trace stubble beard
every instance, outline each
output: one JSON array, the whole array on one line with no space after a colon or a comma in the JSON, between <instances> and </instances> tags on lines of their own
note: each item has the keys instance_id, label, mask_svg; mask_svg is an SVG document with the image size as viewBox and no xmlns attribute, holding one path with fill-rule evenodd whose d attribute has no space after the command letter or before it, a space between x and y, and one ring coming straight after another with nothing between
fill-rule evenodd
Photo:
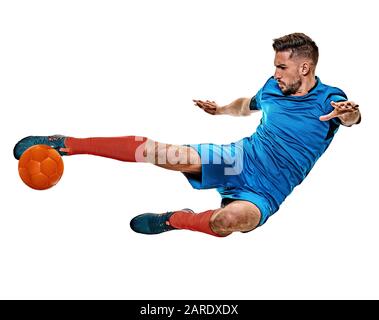
<instances>
[{"instance_id":1,"label":"stubble beard","mask_svg":"<svg viewBox=\"0 0 379 320\"><path fill-rule=\"evenodd\" d=\"M292 84L287 85L283 83L281 85L285 87L280 87L280 88L284 95L289 95L296 94L301 86L302 85L302 81L301 78L298 78L298 79L291 83Z\"/></svg>"}]
</instances>

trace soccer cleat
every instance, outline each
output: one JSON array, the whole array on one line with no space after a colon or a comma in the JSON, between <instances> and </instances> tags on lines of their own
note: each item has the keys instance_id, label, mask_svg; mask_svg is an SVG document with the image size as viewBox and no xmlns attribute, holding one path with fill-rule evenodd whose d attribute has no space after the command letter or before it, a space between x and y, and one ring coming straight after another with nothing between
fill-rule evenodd
<instances>
[{"instance_id":1,"label":"soccer cleat","mask_svg":"<svg viewBox=\"0 0 379 320\"><path fill-rule=\"evenodd\" d=\"M18 160L24 152L25 150L34 145L42 144L43 145L47 145L53 148L58 151L61 156L66 155L68 150L64 143L67 136L59 135L54 135L50 136L29 136L24 138L18 142L15 146L13 151L14 157Z\"/></svg>"},{"instance_id":2,"label":"soccer cleat","mask_svg":"<svg viewBox=\"0 0 379 320\"><path fill-rule=\"evenodd\" d=\"M168 224L169 219L175 212L167 212L162 214L146 213L137 216L133 218L130 222L130 226L132 230L138 233L145 234L158 234L169 231L173 230L177 230L177 229ZM195 213L190 209L183 209L179 211L186 211L190 213Z\"/></svg>"}]
</instances>

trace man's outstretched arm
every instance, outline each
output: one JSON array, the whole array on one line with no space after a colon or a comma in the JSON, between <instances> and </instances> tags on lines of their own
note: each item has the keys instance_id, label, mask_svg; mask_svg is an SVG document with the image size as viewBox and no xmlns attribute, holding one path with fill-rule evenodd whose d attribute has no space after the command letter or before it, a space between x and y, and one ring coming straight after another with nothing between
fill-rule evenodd
<instances>
[{"instance_id":1,"label":"man's outstretched arm","mask_svg":"<svg viewBox=\"0 0 379 320\"><path fill-rule=\"evenodd\" d=\"M339 118L341 122L342 125L347 126L353 126L351 125L360 123L361 119L361 115L359 109L359 105L351 101L349 101L333 102L332 100L331 104L334 109L332 112L326 115L320 117L321 122L322 121L327 121L334 118Z\"/></svg>"},{"instance_id":2,"label":"man's outstretched arm","mask_svg":"<svg viewBox=\"0 0 379 320\"><path fill-rule=\"evenodd\" d=\"M198 100L193 100L194 104L202 109L206 112L213 115L220 115L225 114L233 116L247 116L254 112L259 110L250 110L250 102L252 98L240 98L235 100L229 104L224 106L219 106L215 101L211 101L207 100L206 101Z\"/></svg>"}]
</instances>

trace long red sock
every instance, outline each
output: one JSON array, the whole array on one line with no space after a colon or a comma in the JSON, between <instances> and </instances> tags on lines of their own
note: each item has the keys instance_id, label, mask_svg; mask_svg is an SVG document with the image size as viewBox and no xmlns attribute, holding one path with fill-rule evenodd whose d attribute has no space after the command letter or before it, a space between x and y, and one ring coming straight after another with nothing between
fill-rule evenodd
<instances>
[{"instance_id":1,"label":"long red sock","mask_svg":"<svg viewBox=\"0 0 379 320\"><path fill-rule=\"evenodd\" d=\"M210 220L213 214L217 210L209 210L204 212L196 214L195 213L191 213L187 211L177 211L170 217L169 222L172 227L179 229L184 229L206 233L214 236L221 237L221 235L219 235L212 230L210 226Z\"/></svg>"},{"instance_id":2,"label":"long red sock","mask_svg":"<svg viewBox=\"0 0 379 320\"><path fill-rule=\"evenodd\" d=\"M130 136L125 136L121 137L105 137L83 138L66 137L65 144L69 155L82 154L88 154L100 156L128 162L144 162L143 151L140 147L147 139L146 137Z\"/></svg>"}]
</instances>

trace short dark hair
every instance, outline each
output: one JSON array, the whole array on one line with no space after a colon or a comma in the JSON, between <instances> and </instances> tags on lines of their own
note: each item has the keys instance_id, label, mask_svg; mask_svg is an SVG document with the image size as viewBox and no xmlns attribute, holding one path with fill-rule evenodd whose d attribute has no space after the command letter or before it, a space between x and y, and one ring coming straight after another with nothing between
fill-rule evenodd
<instances>
[{"instance_id":1,"label":"short dark hair","mask_svg":"<svg viewBox=\"0 0 379 320\"><path fill-rule=\"evenodd\" d=\"M299 56L303 57L310 58L316 66L318 60L319 52L316 43L309 37L303 33L292 33L279 38L273 40L273 47L276 52L287 51L291 51L291 56L289 57L295 56Z\"/></svg>"}]
</instances>

